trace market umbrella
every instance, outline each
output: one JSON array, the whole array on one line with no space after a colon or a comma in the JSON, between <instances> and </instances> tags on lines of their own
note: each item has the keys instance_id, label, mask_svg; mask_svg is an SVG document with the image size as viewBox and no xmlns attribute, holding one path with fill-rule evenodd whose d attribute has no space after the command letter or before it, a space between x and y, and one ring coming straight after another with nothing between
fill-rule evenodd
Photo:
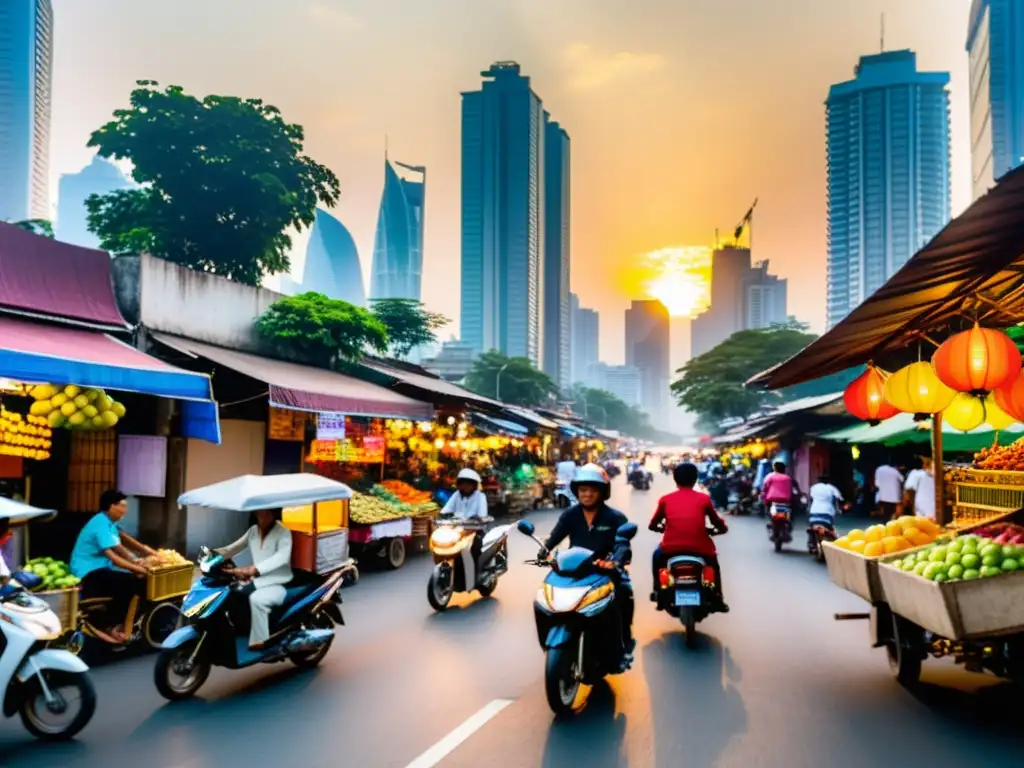
<instances>
[{"instance_id":1,"label":"market umbrella","mask_svg":"<svg viewBox=\"0 0 1024 768\"><path fill-rule=\"evenodd\" d=\"M57 514L55 510L39 508L4 497L0 497L0 519L8 519L11 525L21 525L33 520L43 519L55 516Z\"/></svg>"},{"instance_id":2,"label":"market umbrella","mask_svg":"<svg viewBox=\"0 0 1024 768\"><path fill-rule=\"evenodd\" d=\"M931 421L915 422L912 414L899 414L874 426L862 423L821 435L823 439L853 443L879 443L890 447L905 443L929 443L931 439ZM997 431L986 425L966 433L955 429L943 423L943 452L971 452L990 446L998 439L999 444L1006 445L1024 436L1024 425L1015 424L1005 430Z\"/></svg>"},{"instance_id":3,"label":"market umbrella","mask_svg":"<svg viewBox=\"0 0 1024 768\"><path fill-rule=\"evenodd\" d=\"M184 506L194 506L243 512L248 512L292 506L305 506L320 502L351 498L352 492L348 485L317 475L303 473L265 476L245 475L186 492L178 497L178 504Z\"/></svg>"}]
</instances>

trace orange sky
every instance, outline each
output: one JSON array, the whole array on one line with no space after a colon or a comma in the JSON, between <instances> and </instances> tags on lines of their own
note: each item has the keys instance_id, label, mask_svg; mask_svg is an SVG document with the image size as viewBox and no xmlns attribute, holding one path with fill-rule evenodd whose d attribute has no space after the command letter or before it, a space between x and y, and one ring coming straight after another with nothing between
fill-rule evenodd
<instances>
[{"instance_id":1,"label":"orange sky","mask_svg":"<svg viewBox=\"0 0 1024 768\"><path fill-rule=\"evenodd\" d=\"M821 330L824 320L825 234L824 100L830 83L850 78L859 55L878 51L880 13L885 10L887 48L915 48L922 68L952 71L954 214L969 202L965 36L969 0L515 0L55 0L56 32L52 174L79 170L90 159L84 141L125 100L136 78L182 85L191 92L261 97L281 108L287 120L305 125L308 152L342 179L342 202L335 212L354 233L367 274L382 180L383 136L389 134L392 157L428 167L424 300L457 321L459 294L450 276L459 269L459 92L478 87L479 71L495 60L517 59L545 104L573 139L572 281L584 304L602 311L602 354L610 363L622 360L623 311L631 299L611 276L636 254L675 245L711 243L716 226L728 233L758 196L754 249L790 282L790 312Z\"/></svg>"}]
</instances>

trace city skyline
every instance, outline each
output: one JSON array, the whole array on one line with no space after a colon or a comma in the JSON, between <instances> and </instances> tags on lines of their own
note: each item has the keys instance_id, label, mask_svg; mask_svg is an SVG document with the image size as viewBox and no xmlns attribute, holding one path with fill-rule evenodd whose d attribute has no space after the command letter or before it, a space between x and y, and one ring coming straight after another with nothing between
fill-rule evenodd
<instances>
[{"instance_id":1,"label":"city skyline","mask_svg":"<svg viewBox=\"0 0 1024 768\"><path fill-rule=\"evenodd\" d=\"M385 299L396 298L420 300L422 292L423 250L425 222L426 184L426 168L389 160L385 152L385 174L372 255L370 290L370 299ZM406 172L421 175L419 180L403 178L395 169L396 164Z\"/></svg>"},{"instance_id":2,"label":"city skyline","mask_svg":"<svg viewBox=\"0 0 1024 768\"><path fill-rule=\"evenodd\" d=\"M415 159L431 169L432 189L426 234L423 297L429 307L458 321L458 302L450 287L459 270L459 91L476 86L481 62L514 57L530 73L547 106L574 135L573 249L588 256L573 266L572 289L607 318L601 333L602 359L624 360L620 317L632 298L644 297L641 287L610 279L623 261L659 248L712 241L714 227L731 227L756 195L761 198L755 259L770 259L777 274L790 279L791 313L823 330L825 274L824 95L829 84L848 77L852 61L877 47L879 14L886 11L887 46L915 48L923 68L953 72L954 214L970 200L966 56L967 7L944 4L925 13L911 0L865 3L838 9L803 0L774 9L729 0L716 3L647 2L629 10L608 2L501 2L482 8L476 4L443 0L427 9L393 2L297 2L286 7L263 0L229 0L213 5L184 0L173 8L109 0L84 5L57 0L53 174L76 170L88 162L87 135L125 104L134 79L149 77L201 94L224 93L264 98L306 129L307 151L342 177L342 200L332 213L347 223L362 253L371 253L379 203L381 146L387 133L395 155ZM148 46L146 30L154 23L183 42L178 46ZM729 26L732 55L723 61L711 31ZM301 274L305 235L296 239L293 274ZM698 79L691 74L708 60L716 65ZM227 40L219 31L227 24L240 33ZM363 260L364 279L369 283L369 259ZM614 151L625 140L629 152Z\"/></svg>"}]
</instances>

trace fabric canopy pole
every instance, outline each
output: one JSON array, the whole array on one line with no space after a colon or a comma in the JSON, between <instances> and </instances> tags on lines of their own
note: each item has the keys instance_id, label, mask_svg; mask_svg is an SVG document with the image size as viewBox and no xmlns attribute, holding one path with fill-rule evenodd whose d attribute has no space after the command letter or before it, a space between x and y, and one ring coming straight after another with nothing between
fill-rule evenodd
<instances>
[{"instance_id":1,"label":"fabric canopy pole","mask_svg":"<svg viewBox=\"0 0 1024 768\"><path fill-rule=\"evenodd\" d=\"M941 412L933 414L932 445L932 468L934 485L935 507L936 520L941 524L949 522L945 519L944 487L943 438L943 416Z\"/></svg>"}]
</instances>

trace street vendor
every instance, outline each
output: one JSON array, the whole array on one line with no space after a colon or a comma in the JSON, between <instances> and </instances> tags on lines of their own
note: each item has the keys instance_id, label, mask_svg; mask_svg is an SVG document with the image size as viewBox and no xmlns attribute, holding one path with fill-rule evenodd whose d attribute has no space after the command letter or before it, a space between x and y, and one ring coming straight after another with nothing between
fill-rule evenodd
<instances>
[{"instance_id":1,"label":"street vendor","mask_svg":"<svg viewBox=\"0 0 1024 768\"><path fill-rule=\"evenodd\" d=\"M441 512L441 516L452 516L458 519L465 520L476 518L485 519L488 515L488 510L486 496L480 489L481 477L474 469L464 468L459 473L456 480L456 486L457 492L450 497Z\"/></svg>"}]
</instances>

